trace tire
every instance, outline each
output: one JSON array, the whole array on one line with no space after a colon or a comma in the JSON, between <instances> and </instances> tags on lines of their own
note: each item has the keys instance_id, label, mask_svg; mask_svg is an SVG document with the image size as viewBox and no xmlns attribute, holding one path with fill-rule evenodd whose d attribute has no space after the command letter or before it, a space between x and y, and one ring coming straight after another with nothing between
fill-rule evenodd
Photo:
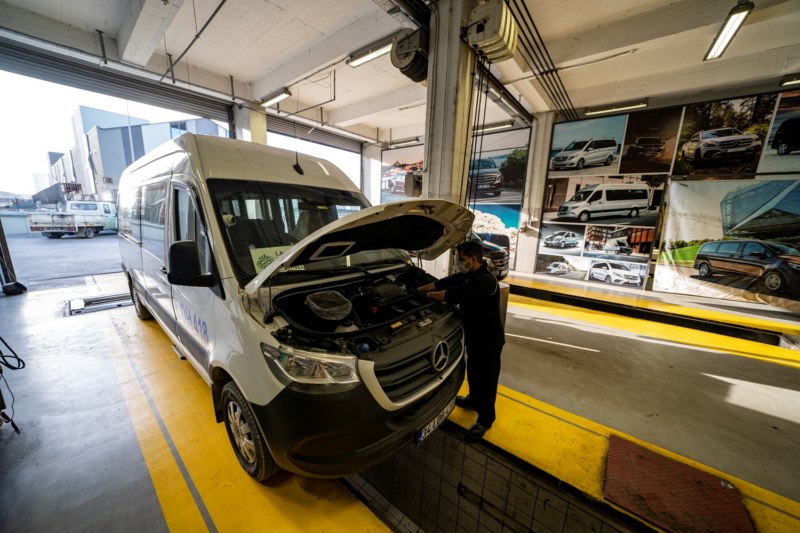
<instances>
[{"instance_id":1,"label":"tire","mask_svg":"<svg viewBox=\"0 0 800 533\"><path fill-rule=\"evenodd\" d=\"M778 291L784 287L785 283L783 277L779 272L775 271L770 271L765 273L762 280L764 287L770 292L774 292Z\"/></svg>"},{"instance_id":2,"label":"tire","mask_svg":"<svg viewBox=\"0 0 800 533\"><path fill-rule=\"evenodd\" d=\"M584 165L585 163L583 159L579 159L576 165L576 170L580 170L584 168Z\"/></svg>"},{"instance_id":3,"label":"tire","mask_svg":"<svg viewBox=\"0 0 800 533\"><path fill-rule=\"evenodd\" d=\"M559 248L563 248L562 249L566 246L565 245L563 241L560 241L559 244Z\"/></svg>"},{"instance_id":4,"label":"tire","mask_svg":"<svg viewBox=\"0 0 800 533\"><path fill-rule=\"evenodd\" d=\"M148 309L144 305L141 301L136 290L135 289L131 280L129 278L129 289L133 303L134 308L137 315L139 319L144 321L152 319L152 315Z\"/></svg>"},{"instance_id":5,"label":"tire","mask_svg":"<svg viewBox=\"0 0 800 533\"><path fill-rule=\"evenodd\" d=\"M607 284L611 284L612 280L611 281L611 276L606 276L604 280L603 281Z\"/></svg>"},{"instance_id":6,"label":"tire","mask_svg":"<svg viewBox=\"0 0 800 533\"><path fill-rule=\"evenodd\" d=\"M784 142L782 142L778 145L777 150L777 154L780 155L786 155L790 153L789 145Z\"/></svg>"},{"instance_id":7,"label":"tire","mask_svg":"<svg viewBox=\"0 0 800 533\"><path fill-rule=\"evenodd\" d=\"M629 216L630 218L634 218L638 217L639 213L639 209L638 208L634 208L629 212Z\"/></svg>"},{"instance_id":8,"label":"tire","mask_svg":"<svg viewBox=\"0 0 800 533\"><path fill-rule=\"evenodd\" d=\"M495 190L497 191L493 191L492 194L493 196L498 197L501 195L502 191L500 190Z\"/></svg>"},{"instance_id":9,"label":"tire","mask_svg":"<svg viewBox=\"0 0 800 533\"><path fill-rule=\"evenodd\" d=\"M84 231L84 237L88 239L92 239L95 235L95 231L93 228L87 227Z\"/></svg>"},{"instance_id":10,"label":"tire","mask_svg":"<svg viewBox=\"0 0 800 533\"><path fill-rule=\"evenodd\" d=\"M230 381L222 389L221 398L225 427L235 454L241 466L251 477L260 482L264 481L276 473L279 469L269 451L258 425L250 405L245 399L235 382Z\"/></svg>"},{"instance_id":11,"label":"tire","mask_svg":"<svg viewBox=\"0 0 800 533\"><path fill-rule=\"evenodd\" d=\"M606 160L605 159L604 165L606 166L610 166L613 162L613 156L611 155L610 154Z\"/></svg>"},{"instance_id":12,"label":"tire","mask_svg":"<svg viewBox=\"0 0 800 533\"><path fill-rule=\"evenodd\" d=\"M49 239L59 239L63 236L62 235L61 233L49 233L44 235Z\"/></svg>"},{"instance_id":13,"label":"tire","mask_svg":"<svg viewBox=\"0 0 800 533\"><path fill-rule=\"evenodd\" d=\"M584 223L589 221L591 217L590 213L588 211L584 211L579 214L578 219L580 222Z\"/></svg>"},{"instance_id":14,"label":"tire","mask_svg":"<svg viewBox=\"0 0 800 533\"><path fill-rule=\"evenodd\" d=\"M712 277L713 273L712 274L711 268L709 264L705 262L703 262L699 265L698 269L699 275L702 278L708 278Z\"/></svg>"}]
</instances>

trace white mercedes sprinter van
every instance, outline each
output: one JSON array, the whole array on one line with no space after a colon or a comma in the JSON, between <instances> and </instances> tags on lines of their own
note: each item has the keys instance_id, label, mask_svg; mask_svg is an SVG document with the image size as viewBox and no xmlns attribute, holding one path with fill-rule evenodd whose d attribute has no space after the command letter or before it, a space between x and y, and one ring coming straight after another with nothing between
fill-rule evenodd
<instances>
[{"instance_id":1,"label":"white mercedes sprinter van","mask_svg":"<svg viewBox=\"0 0 800 533\"><path fill-rule=\"evenodd\" d=\"M125 170L119 188L120 250L136 311L141 319L155 318L180 352L209 384L217 421L225 424L233 449L242 467L257 480L265 480L280 467L309 477L338 477L366 469L411 442L421 442L449 414L464 376L463 331L457 309L425 298L413 289L435 279L411 262L408 251L423 259L432 259L462 240L472 223L473 214L462 206L443 200L412 200L372 207L350 180L330 162L302 155L296 165L295 153L243 141L185 134L152 151Z\"/></svg>"},{"instance_id":2,"label":"white mercedes sprinter van","mask_svg":"<svg viewBox=\"0 0 800 533\"><path fill-rule=\"evenodd\" d=\"M561 219L576 219L581 222L586 222L593 218L608 216L628 215L633 218L637 217L640 211L648 209L649 201L649 186L644 183L629 183L627 184L609 184L589 185L581 189L570 199L559 206L557 217Z\"/></svg>"}]
</instances>

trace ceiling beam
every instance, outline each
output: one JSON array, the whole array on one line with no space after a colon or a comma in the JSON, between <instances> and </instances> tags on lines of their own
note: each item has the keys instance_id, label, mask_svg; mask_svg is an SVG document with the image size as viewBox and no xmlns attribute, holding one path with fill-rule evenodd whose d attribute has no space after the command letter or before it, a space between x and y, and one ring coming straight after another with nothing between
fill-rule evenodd
<instances>
[{"instance_id":1,"label":"ceiling beam","mask_svg":"<svg viewBox=\"0 0 800 533\"><path fill-rule=\"evenodd\" d=\"M316 70L326 67L343 60L355 51L380 39L391 35L402 27L381 9L377 8L338 31L313 44L303 52L282 63L277 64L258 79L252 82L252 92L255 98L274 93L284 87L290 86Z\"/></svg>"},{"instance_id":2,"label":"ceiling beam","mask_svg":"<svg viewBox=\"0 0 800 533\"><path fill-rule=\"evenodd\" d=\"M366 117L388 112L396 112L402 110L402 108L425 103L427 98L427 89L418 84L412 87L403 88L371 98L329 112L327 118L328 122L341 126L350 126L360 122Z\"/></svg>"},{"instance_id":3,"label":"ceiling beam","mask_svg":"<svg viewBox=\"0 0 800 533\"><path fill-rule=\"evenodd\" d=\"M183 4L183 0L172 0L168 3L161 0L145 0L141 2L128 2L123 19L118 30L118 44L122 61L140 66L146 66L157 47L162 43L164 35Z\"/></svg>"}]
</instances>

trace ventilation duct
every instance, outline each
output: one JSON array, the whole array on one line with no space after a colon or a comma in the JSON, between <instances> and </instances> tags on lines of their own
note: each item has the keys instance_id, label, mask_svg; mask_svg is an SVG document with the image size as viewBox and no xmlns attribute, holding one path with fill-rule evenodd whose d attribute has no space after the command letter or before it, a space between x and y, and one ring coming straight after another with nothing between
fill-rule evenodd
<instances>
[{"instance_id":1,"label":"ventilation duct","mask_svg":"<svg viewBox=\"0 0 800 533\"><path fill-rule=\"evenodd\" d=\"M467 36L469 45L478 50L491 62L497 62L511 59L516 51L518 31L516 22L504 0L492 0L476 7L472 12L470 16Z\"/></svg>"}]
</instances>

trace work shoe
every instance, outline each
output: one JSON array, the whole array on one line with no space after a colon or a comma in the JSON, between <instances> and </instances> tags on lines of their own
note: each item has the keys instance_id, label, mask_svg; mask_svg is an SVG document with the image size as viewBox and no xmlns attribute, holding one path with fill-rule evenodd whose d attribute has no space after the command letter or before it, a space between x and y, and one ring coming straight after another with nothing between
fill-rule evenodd
<instances>
[{"instance_id":1,"label":"work shoe","mask_svg":"<svg viewBox=\"0 0 800 533\"><path fill-rule=\"evenodd\" d=\"M478 440L482 439L485 434L490 428L483 425L477 422L471 426L468 431L467 435L470 440Z\"/></svg>"},{"instance_id":2,"label":"work shoe","mask_svg":"<svg viewBox=\"0 0 800 533\"><path fill-rule=\"evenodd\" d=\"M465 396L457 396L455 402L457 406L464 409L475 410L469 395Z\"/></svg>"}]
</instances>

